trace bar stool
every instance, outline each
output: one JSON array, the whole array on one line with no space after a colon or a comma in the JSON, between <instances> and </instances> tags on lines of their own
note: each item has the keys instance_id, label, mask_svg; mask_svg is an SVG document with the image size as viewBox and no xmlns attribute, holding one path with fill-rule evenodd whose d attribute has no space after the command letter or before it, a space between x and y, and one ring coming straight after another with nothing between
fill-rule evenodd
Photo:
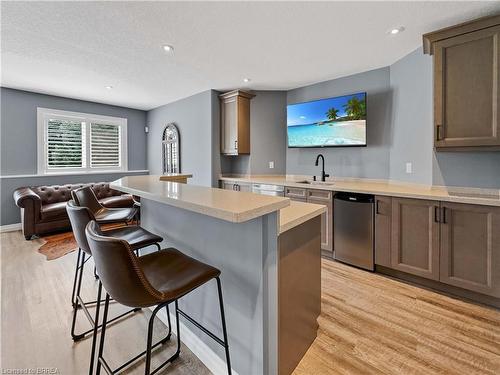
<instances>
[{"instance_id":1,"label":"bar stool","mask_svg":"<svg viewBox=\"0 0 500 375\"><path fill-rule=\"evenodd\" d=\"M136 216L138 211L138 207L122 208L109 208L105 207L100 203L91 187L87 186L79 189L73 190L71 193L74 202L79 206L87 207L94 216L96 221L100 224L111 223L127 223L133 220Z\"/></svg>"},{"instance_id":2,"label":"bar stool","mask_svg":"<svg viewBox=\"0 0 500 375\"><path fill-rule=\"evenodd\" d=\"M85 264L92 255L85 233L85 228L88 223L95 219L89 209L75 205L73 201L69 201L66 208L71 224L75 238L79 247L74 279L72 295L73 313L71 332L72 337L74 341L78 341L84 338L88 333L93 332L95 326L100 327L90 314L87 308L88 305L99 304L103 302L99 296L96 301L84 302L80 295L81 286ZM138 249L153 245L160 249L159 243L164 239L138 226L127 226L127 227L112 229L102 232L104 236L109 236L126 240L130 245L132 249L138 251ZM81 307L92 326L92 328L80 334L75 334L75 330L78 308ZM136 308L119 315L109 321L114 321L126 315L141 310ZM94 363L93 350L92 354L91 363Z\"/></svg>"},{"instance_id":3,"label":"bar stool","mask_svg":"<svg viewBox=\"0 0 500 375\"><path fill-rule=\"evenodd\" d=\"M104 307L103 318L97 361L96 375L100 375L101 365L108 374L115 374L146 354L145 374L150 375L156 373L167 364L175 360L180 355L180 343L179 314L184 317L225 348L225 353L228 372L231 375L231 368L220 277L220 270L185 255L176 249L170 248L138 257L134 256L132 248L128 242L120 239L104 236L96 222L92 221L86 226L86 234L100 278L99 293L104 285L106 295ZM151 307L156 305L149 320L146 350L112 371L103 356L109 303L110 297L122 304L133 308ZM217 285L223 335L223 340L202 326L178 307L178 300L189 293L212 279L216 279ZM150 368L151 356L151 350L170 338L171 328L168 306L172 301L175 305L177 336L177 348L175 353L166 361L157 367L153 372ZM154 319L159 310L163 307L167 308L169 331L165 338L153 345L152 340ZM96 310L95 322L99 320L99 304ZM96 340L97 327L95 327L93 340Z\"/></svg>"}]
</instances>

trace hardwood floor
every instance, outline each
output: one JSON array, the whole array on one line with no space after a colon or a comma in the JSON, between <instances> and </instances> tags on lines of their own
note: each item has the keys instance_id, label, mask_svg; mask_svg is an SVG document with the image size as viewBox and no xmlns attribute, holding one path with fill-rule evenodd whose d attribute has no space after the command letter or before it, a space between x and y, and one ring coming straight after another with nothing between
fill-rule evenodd
<instances>
[{"instance_id":1,"label":"hardwood floor","mask_svg":"<svg viewBox=\"0 0 500 375\"><path fill-rule=\"evenodd\" d=\"M320 327L317 338L295 371L295 375L310 374L458 374L462 375L483 374L500 374L500 311L452 298L379 275L356 269L333 261L323 260L322 279L322 312L319 323Z\"/></svg>"},{"instance_id":2,"label":"hardwood floor","mask_svg":"<svg viewBox=\"0 0 500 375\"><path fill-rule=\"evenodd\" d=\"M322 312L318 337L296 369L294 375L315 374L500 374L500 311L452 298L379 275L363 271L328 260L323 260L322 281ZM18 368L56 367L61 375L86 374L88 366L90 339L74 344L69 334L72 307L69 302L76 252L52 261L46 261L44 256L38 253L39 240L25 241L20 232L1 233L1 352L1 369ZM149 310L144 310L109 330L106 356L114 366L143 349ZM184 346L179 360L162 372L170 374L209 374L209 370ZM86 268L84 296L89 299L94 296L96 284L92 279L92 266ZM173 342L153 356L153 365L166 358L174 346ZM143 374L143 367L141 363L125 372L129 374ZM158 320L155 335L160 337L165 327ZM85 328L87 322L82 313L79 326ZM121 311L117 304L110 313Z\"/></svg>"}]
</instances>

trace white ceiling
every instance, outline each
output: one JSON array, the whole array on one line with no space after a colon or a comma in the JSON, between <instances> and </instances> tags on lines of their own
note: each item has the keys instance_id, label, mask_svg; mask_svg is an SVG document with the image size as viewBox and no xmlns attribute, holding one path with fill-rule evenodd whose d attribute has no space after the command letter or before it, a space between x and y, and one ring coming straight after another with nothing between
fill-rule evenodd
<instances>
[{"instance_id":1,"label":"white ceiling","mask_svg":"<svg viewBox=\"0 0 500 375\"><path fill-rule=\"evenodd\" d=\"M422 33L500 11L500 2L350 2L102 2L1 2L1 50L2 86L142 109L150 109L208 89L224 90L242 87L253 89L288 89L389 65L421 45ZM403 25L406 31L396 36L387 34L388 29ZM175 46L174 54L166 54L161 47L164 43ZM253 80L246 85L242 80L248 76ZM113 85L113 90L106 90L106 85Z\"/></svg>"}]
</instances>

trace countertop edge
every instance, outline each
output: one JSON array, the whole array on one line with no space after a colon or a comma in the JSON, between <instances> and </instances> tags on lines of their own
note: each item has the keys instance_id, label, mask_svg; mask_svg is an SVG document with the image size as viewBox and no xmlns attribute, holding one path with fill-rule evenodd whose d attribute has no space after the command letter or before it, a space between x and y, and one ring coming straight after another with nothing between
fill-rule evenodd
<instances>
[{"instance_id":1,"label":"countertop edge","mask_svg":"<svg viewBox=\"0 0 500 375\"><path fill-rule=\"evenodd\" d=\"M159 197L158 195L120 185L115 184L112 181L109 186L113 189L154 201L201 214L234 223L242 223L268 214L277 211L290 205L290 200L288 199L245 212L231 212L217 208L211 207L209 208L199 204L188 202L166 197ZM167 183L176 183L174 182L170 182L164 181Z\"/></svg>"},{"instance_id":2,"label":"countertop edge","mask_svg":"<svg viewBox=\"0 0 500 375\"><path fill-rule=\"evenodd\" d=\"M313 211L307 213L299 217L289 221L284 224L283 225L280 221L279 234L281 234L302 224L308 221L313 218L318 216L322 214L327 210L325 206L322 206L317 208Z\"/></svg>"},{"instance_id":3,"label":"countertop edge","mask_svg":"<svg viewBox=\"0 0 500 375\"><path fill-rule=\"evenodd\" d=\"M431 187L428 188L428 192L424 193L412 192L404 192L398 191L406 187L416 189L425 189L422 185L414 184L416 185L406 184L396 185L388 183L386 184L380 183L388 190L378 190L366 188L344 187L337 185L343 183L360 184L364 183L360 181L352 182L346 182L342 181L335 183L334 181L331 185L315 184L308 184L281 179L276 176L270 176L270 178L256 177L257 178L247 177L237 177L219 176L219 180L224 181L230 181L267 184L272 184L309 189L370 194L384 196L389 196L399 198L408 198L447 202L454 203L483 205L488 206L500 206L500 195L499 199L477 198L473 197L444 195L443 193L433 192Z\"/></svg>"}]
</instances>

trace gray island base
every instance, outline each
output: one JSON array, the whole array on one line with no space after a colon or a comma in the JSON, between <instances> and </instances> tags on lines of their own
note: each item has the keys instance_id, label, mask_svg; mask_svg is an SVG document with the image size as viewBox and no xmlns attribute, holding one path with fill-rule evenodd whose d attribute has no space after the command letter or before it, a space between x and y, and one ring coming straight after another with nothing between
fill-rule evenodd
<instances>
[{"instance_id":1,"label":"gray island base","mask_svg":"<svg viewBox=\"0 0 500 375\"><path fill-rule=\"evenodd\" d=\"M324 210L323 206L304 204L291 206L287 198L260 196L252 193L236 192L162 181L156 176L136 176L123 178L112 183L112 188L133 194L141 197L141 226L165 238L163 247L174 247L195 258L219 268L222 272L221 276L232 368L235 374L243 375L266 374L290 374L315 339L318 326L317 320L321 309L320 215ZM216 281L203 286L179 301L179 307L211 331L222 338ZM214 374L226 374L224 349L186 320L181 317L181 339ZM171 308L171 322L176 322ZM161 319L167 321L165 314Z\"/></svg>"}]
</instances>

